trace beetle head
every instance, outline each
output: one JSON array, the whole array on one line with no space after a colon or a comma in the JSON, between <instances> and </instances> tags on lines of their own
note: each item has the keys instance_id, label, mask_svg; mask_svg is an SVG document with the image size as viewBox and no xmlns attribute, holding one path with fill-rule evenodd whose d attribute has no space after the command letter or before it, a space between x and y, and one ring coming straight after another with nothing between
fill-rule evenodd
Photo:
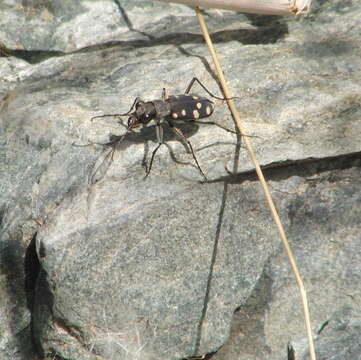
<instances>
[{"instance_id":1,"label":"beetle head","mask_svg":"<svg viewBox=\"0 0 361 360\"><path fill-rule=\"evenodd\" d=\"M135 110L130 116L128 119L128 129L131 130L142 125L144 125L148 124L151 120L155 118L156 114L156 111L154 105L150 102L138 101L135 106Z\"/></svg>"}]
</instances>

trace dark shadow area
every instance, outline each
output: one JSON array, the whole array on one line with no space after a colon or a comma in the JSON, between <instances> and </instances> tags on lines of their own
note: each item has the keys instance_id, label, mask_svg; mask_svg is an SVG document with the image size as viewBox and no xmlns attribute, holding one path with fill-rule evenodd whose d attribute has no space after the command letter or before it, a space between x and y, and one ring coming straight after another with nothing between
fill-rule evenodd
<instances>
[{"instance_id":1,"label":"dark shadow area","mask_svg":"<svg viewBox=\"0 0 361 360\"><path fill-rule=\"evenodd\" d=\"M202 330L205 320L207 313L210 293L212 282L214 268L216 261L221 231L222 225L224 218L224 212L226 205L228 188L229 184L226 180L223 184L224 185L218 218L213 247L210 264L205 293L204 296L202 312L197 328L197 332L195 344L194 356L204 356L203 359L211 359L214 353L204 355L199 353L200 346L202 337ZM235 149L235 160L233 166L233 171L236 172L238 168L238 162L239 158L241 141L241 136L237 130L237 141Z\"/></svg>"},{"instance_id":2,"label":"dark shadow area","mask_svg":"<svg viewBox=\"0 0 361 360\"><path fill-rule=\"evenodd\" d=\"M272 284L265 270L262 276L246 303L236 310L232 326L235 338L241 333L244 340L242 347L251 353L255 343L259 343L256 352L257 357L266 358L271 354L264 338L258 336L263 333L263 323L264 313L270 300ZM295 175L305 177L310 176L335 169L345 169L357 166L361 168L361 153L332 158L317 160L312 160L284 165L279 165L273 168L263 169L265 177L276 181L288 178ZM226 200L227 186L232 182L224 181L224 190L217 228L209 275L205 294L204 303L201 320L198 326L196 348L195 354L199 354L198 352L201 340L202 328L206 315L214 265L216 257L220 232ZM241 182L245 180L252 181L259 181L256 175L253 171L246 174L239 175L237 183ZM321 176L315 179L310 179L311 183L326 181L339 181L331 175L326 177ZM286 350L288 360L294 360L295 356L293 347L288 343ZM238 168L235 163L233 169ZM285 343L290 340L285 338Z\"/></svg>"},{"instance_id":3,"label":"dark shadow area","mask_svg":"<svg viewBox=\"0 0 361 360\"><path fill-rule=\"evenodd\" d=\"M213 353L204 354L200 356L193 356L185 358L180 359L182 360L207 360L212 359L213 355L217 354L215 352L211 352Z\"/></svg>"},{"instance_id":4,"label":"dark shadow area","mask_svg":"<svg viewBox=\"0 0 361 360\"><path fill-rule=\"evenodd\" d=\"M119 151L124 148L131 145L133 143L137 144L151 142L158 144L156 133L156 125L150 125L152 126L145 127L133 132L128 133L122 142L119 143L123 136L121 135L110 135L109 142L102 144L98 143L90 144L88 145L102 145L106 148L112 148ZM200 126L193 122L189 122L187 123L178 123L177 126L182 132L186 138L189 138L196 134ZM171 141L178 141L188 150L186 145L179 139L169 127L168 125L164 124L163 127L163 139L164 143Z\"/></svg>"},{"instance_id":5,"label":"dark shadow area","mask_svg":"<svg viewBox=\"0 0 361 360\"><path fill-rule=\"evenodd\" d=\"M251 35L248 39L245 39L241 42L244 44L267 44L274 43L282 39L289 34L288 27L285 17L281 16L269 15L265 15L245 14L245 15L253 26L257 27L257 31Z\"/></svg>"},{"instance_id":6,"label":"dark shadow area","mask_svg":"<svg viewBox=\"0 0 361 360\"><path fill-rule=\"evenodd\" d=\"M8 318L3 320L8 321L8 325L10 329L11 333L10 341L14 349L17 353L19 359L28 360L35 359L37 355L31 337L31 333L30 324L24 328L20 327L24 322L24 311L26 311L26 305L24 286L24 281L25 277L23 265L23 254L24 250L20 245L22 236L19 232L18 236L13 235L13 238L6 240L2 240L3 243L0 252L0 271L6 283L6 301L9 305L13 303L12 313L7 315Z\"/></svg>"},{"instance_id":7,"label":"dark shadow area","mask_svg":"<svg viewBox=\"0 0 361 360\"><path fill-rule=\"evenodd\" d=\"M95 356L91 358L98 358L98 355L93 347L88 346L88 345L84 339L82 328L73 323L69 323L65 317L60 315L56 316L53 311L54 307L54 297L52 291L51 285L48 280L48 276L45 270L41 268L36 284L36 288L35 299L36 307L34 310L34 316L37 320L33 322L33 332L35 345L42 359L71 360L63 355L59 355L59 352L62 352L62 342L67 341L62 338L65 332L72 338L76 339L79 344L87 349L87 351ZM52 333L53 328L59 329L54 337L49 337L49 332ZM41 338L43 340L45 349L44 349L40 340ZM50 344L55 344L53 348Z\"/></svg>"},{"instance_id":8,"label":"dark shadow area","mask_svg":"<svg viewBox=\"0 0 361 360\"><path fill-rule=\"evenodd\" d=\"M156 125L150 125L152 126L143 127L136 131L128 134L125 139L127 142L134 143L142 143L146 141L151 141L157 143L156 129ZM178 122L177 127L181 129L183 133L187 138L192 136L198 132L199 126L196 122L183 122L185 123ZM163 138L164 142L175 140L179 141L178 137L173 133L167 124L163 123ZM115 140L121 136L116 136L112 135L114 136L110 136L109 141L111 142Z\"/></svg>"},{"instance_id":9,"label":"dark shadow area","mask_svg":"<svg viewBox=\"0 0 361 360\"><path fill-rule=\"evenodd\" d=\"M184 32L155 37L148 35L147 36L152 38L148 40L110 41L102 44L89 46L78 50L74 52L85 52L101 50L113 47L136 48L148 47L171 44L177 46L188 44L204 44L204 40L202 35ZM266 29L247 30L242 29L238 30L225 30L211 33L212 39L215 44L232 41L238 41L239 43L248 45L253 44L265 44L274 43L288 34L281 31L282 36L275 36L270 30ZM272 34L272 41L267 41L266 38L269 32Z\"/></svg>"},{"instance_id":10,"label":"dark shadow area","mask_svg":"<svg viewBox=\"0 0 361 360\"><path fill-rule=\"evenodd\" d=\"M268 359L271 353L264 336L264 319L267 308L271 298L272 281L267 274L266 269L270 261L265 263L263 272L252 292L245 303L235 310L232 321L229 339L224 345L219 348L217 352L221 358L233 358L234 354L234 348L238 348L243 349L245 353L252 355L252 358L263 359ZM285 339L286 344L288 339Z\"/></svg>"},{"instance_id":11,"label":"dark shadow area","mask_svg":"<svg viewBox=\"0 0 361 360\"><path fill-rule=\"evenodd\" d=\"M37 233L35 233L26 251L24 261L24 268L25 276L24 283L27 305L28 308L31 314L31 325L30 323L32 341L35 349L39 349L33 330L33 313L34 309L35 295L36 285L39 274L41 270L41 266L36 252L36 239Z\"/></svg>"},{"instance_id":12,"label":"dark shadow area","mask_svg":"<svg viewBox=\"0 0 361 360\"><path fill-rule=\"evenodd\" d=\"M196 337L195 344L194 356L201 355L199 352L202 336L202 331L205 320L207 314L209 299L211 288L213 276L214 266L216 262L217 255L220 236L224 215L224 211L226 206L228 187L228 183L224 181L224 186L223 191L219 214L218 215L218 219L211 258L208 278L204 295L203 305L201 317L198 324Z\"/></svg>"},{"instance_id":13,"label":"dark shadow area","mask_svg":"<svg viewBox=\"0 0 361 360\"><path fill-rule=\"evenodd\" d=\"M132 51L132 49L171 44L175 46L179 46L187 44L203 44L204 40L202 35L186 33L178 33L176 34L170 34L156 38L150 35L147 36L152 37L148 40L143 40L111 41L100 44L88 46L72 52L66 53L61 51L43 50L19 50L6 48L7 55L0 55L1 56L13 56L21 59L31 64L36 64L53 57L58 57L70 55L78 53L85 53L99 51L111 48L122 48L123 50ZM237 41L243 44L258 44L269 43L264 41L269 30L226 30L211 34L214 43L221 43L231 41ZM275 39L271 43L275 42L279 39L275 37Z\"/></svg>"},{"instance_id":14,"label":"dark shadow area","mask_svg":"<svg viewBox=\"0 0 361 360\"><path fill-rule=\"evenodd\" d=\"M269 259L265 264L264 269L255 287L244 305L241 305L234 313L234 315L231 332L236 338L239 333L244 334L244 346L245 348L249 347L249 351L255 353L260 358L266 359L270 354L270 350L264 337L259 335L264 333L264 325L263 323L268 305L271 300L272 281L267 274L266 268L267 268L270 261ZM254 349L254 344L258 344L257 349ZM288 342L286 338L284 342Z\"/></svg>"},{"instance_id":15,"label":"dark shadow area","mask_svg":"<svg viewBox=\"0 0 361 360\"><path fill-rule=\"evenodd\" d=\"M17 58L21 59L31 64L36 64L53 57L58 57L63 56L68 54L61 51L41 50L26 50L12 49L8 48L0 41L0 57L8 57L13 56Z\"/></svg>"},{"instance_id":16,"label":"dark shadow area","mask_svg":"<svg viewBox=\"0 0 361 360\"><path fill-rule=\"evenodd\" d=\"M263 321L268 304L271 299L271 290L272 286L271 279L267 276L267 272L264 270L255 287L247 300L247 302L235 310L232 321L230 337L226 344L221 347L218 351L205 355L205 359L211 359L213 355L225 348L234 346L232 342L236 342L240 347L239 343L241 340L243 349L250 354L257 355L257 358L267 359L270 354L270 350L264 338L259 336L263 333ZM217 231L218 236L222 220L226 197L227 183L225 183L225 190L222 202ZM216 255L214 250L212 258L212 265L211 270L213 269L214 259ZM210 279L208 283L206 295L209 294ZM263 266L266 270L269 261ZM227 355L227 349L226 352L222 352L222 356ZM188 358L199 359L201 356ZM258 344L257 349L254 348L254 344ZM218 245L217 236L215 245ZM209 300L206 296L205 300ZM204 315L201 319L204 320ZM201 326L198 327L201 331Z\"/></svg>"},{"instance_id":17,"label":"dark shadow area","mask_svg":"<svg viewBox=\"0 0 361 360\"><path fill-rule=\"evenodd\" d=\"M236 128L237 141L234 152L234 156L232 170L233 173L237 173L238 171L239 157L240 159L241 143L242 138L241 136L238 128Z\"/></svg>"},{"instance_id":18,"label":"dark shadow area","mask_svg":"<svg viewBox=\"0 0 361 360\"><path fill-rule=\"evenodd\" d=\"M102 144L95 143L94 145L103 145L105 149L103 153L99 157L97 161L103 156L103 160L100 160L100 164L96 165L93 169L89 179L89 184L94 184L102 179L113 162L114 153L117 151L121 151L126 147L131 145L131 143L144 143L144 154L142 162L143 167L147 167L155 147L151 149L148 142L151 142L158 146L158 142L156 134L156 125L141 128L136 132L129 132L122 142L123 135L111 135L109 138L109 142ZM163 145L167 147L170 153L171 158L178 164L189 164L189 162L182 162L178 160L170 146L167 142L174 140L180 142L184 147L186 152L189 153L190 151L187 144L180 140L174 133L167 124L163 123ZM195 122L189 122L185 123L177 123L177 128L181 130L186 139L192 136L198 131L199 127Z\"/></svg>"},{"instance_id":19,"label":"dark shadow area","mask_svg":"<svg viewBox=\"0 0 361 360\"><path fill-rule=\"evenodd\" d=\"M267 44L276 42L288 35L288 26L283 16L244 14L250 21L251 24L258 29L248 29L224 30L212 32L212 29L209 29L213 42L220 43L230 41L238 41L244 44ZM119 0L115 0L115 2L123 19L130 31L136 32L148 38L150 43L147 45L146 42L141 41L136 47L143 47L138 45L142 43L146 46L155 46L164 44L183 45L187 43L205 43L202 34L194 34L187 32L166 35L161 37L157 37L146 32L135 29L125 10L121 5ZM171 19L177 19L173 16L169 16L169 23L177 23ZM196 17L194 15L194 24L190 25L198 24ZM205 16L210 16L203 12Z\"/></svg>"},{"instance_id":20,"label":"dark shadow area","mask_svg":"<svg viewBox=\"0 0 361 360\"><path fill-rule=\"evenodd\" d=\"M206 288L204 296L202 312L200 320L197 327L197 331L194 354L195 356L200 355L199 352L201 342L203 325L207 314L208 305L213 275L214 268L218 251L219 241L222 225L224 218L224 211L226 206L228 187L229 185L227 181L224 181L223 184L224 185L223 190L222 197L218 219L214 242L213 246L213 250L210 263L209 274L207 280ZM233 167L233 171L236 172L238 168L238 163L240 147L240 142L241 138L237 131L237 143L235 149L235 159ZM214 353L205 355L205 359L210 359Z\"/></svg>"},{"instance_id":21,"label":"dark shadow area","mask_svg":"<svg viewBox=\"0 0 361 360\"><path fill-rule=\"evenodd\" d=\"M68 54L60 51L42 50L21 50L7 49L7 55L5 56L13 56L17 58L21 59L29 63L30 64L36 64L44 61L50 58L55 57L60 57Z\"/></svg>"},{"instance_id":22,"label":"dark shadow area","mask_svg":"<svg viewBox=\"0 0 361 360\"><path fill-rule=\"evenodd\" d=\"M0 41L0 57L5 57L10 56L10 50L6 48L5 44L4 43Z\"/></svg>"},{"instance_id":23,"label":"dark shadow area","mask_svg":"<svg viewBox=\"0 0 361 360\"><path fill-rule=\"evenodd\" d=\"M169 34L157 37L147 32L135 29L125 10L117 0L115 2L119 10L120 15L128 27L130 31L135 32L147 38L147 39L128 40L126 41L116 40L89 46L67 53L61 51L47 50L21 50L8 48L2 43L0 47L0 56L13 56L21 59L31 64L36 64L53 57L57 57L80 53L93 52L116 47L131 51L132 49L170 44L177 47L187 44L204 44L204 40L202 34L194 34L186 31ZM242 44L267 44L274 43L288 35L288 27L286 22L275 16L262 16L248 15L247 17L251 20L251 24L256 26L256 29L248 29L226 30L211 32L212 39L214 43L220 43L232 41L236 41ZM171 15L165 21L170 23L174 22ZM196 24L196 19L194 16L194 21Z\"/></svg>"},{"instance_id":24,"label":"dark shadow area","mask_svg":"<svg viewBox=\"0 0 361 360\"><path fill-rule=\"evenodd\" d=\"M35 292L36 283L41 267L36 251L36 239L37 233L35 233L26 251L24 261L25 279L24 283L27 303L28 308L31 313L33 312Z\"/></svg>"},{"instance_id":25,"label":"dark shadow area","mask_svg":"<svg viewBox=\"0 0 361 360\"><path fill-rule=\"evenodd\" d=\"M144 153L142 165L146 168L153 151L158 144L158 140L156 134L156 124L151 126L143 127L127 134L122 141L123 135L110 135L107 143L72 144L75 146L82 147L86 147L94 145L100 145L104 147L104 151L99 156L97 162L103 157L100 164L93 168L89 183L92 184L101 180L112 163L115 152L123 150L133 143L139 144L144 143ZM228 129L223 126L211 121L205 121L199 120L191 121L173 120L172 122L183 134L186 139L191 142L189 138L196 134L199 129L200 125L216 126L226 131L234 133L234 130ZM163 122L163 146L166 146L173 161L178 164L195 166L192 160L184 162L177 159L176 155L172 148L168 142L172 141L176 141L182 144L186 153L191 154L190 148L186 142L181 140L171 129L166 122ZM233 145L229 142L216 142L201 148L193 148L195 152L200 151L212 146L227 145ZM240 149L240 137L238 136L236 151L236 157L239 157ZM149 142L153 144L149 146ZM95 179L91 180L95 175Z\"/></svg>"},{"instance_id":26,"label":"dark shadow area","mask_svg":"<svg viewBox=\"0 0 361 360\"><path fill-rule=\"evenodd\" d=\"M291 343L289 342L287 345L287 360L295 360L295 351Z\"/></svg>"},{"instance_id":27,"label":"dark shadow area","mask_svg":"<svg viewBox=\"0 0 361 360\"><path fill-rule=\"evenodd\" d=\"M292 176L300 176L305 178L310 177L316 174L337 169L347 169L353 167L361 167L361 152L360 152L331 157L327 157L320 159L311 158L297 161L288 161L275 163L261 167L266 179L278 181L287 179ZM228 171L229 175L217 180L211 181L209 182L229 181L229 183L241 183L244 181L259 181L255 171L247 171L240 174L233 174ZM337 181L337 179L328 178L328 181ZM311 179L308 181L315 183L317 179ZM326 179L320 178L320 182Z\"/></svg>"},{"instance_id":28,"label":"dark shadow area","mask_svg":"<svg viewBox=\"0 0 361 360\"><path fill-rule=\"evenodd\" d=\"M48 326L48 319L52 313L51 309L53 308L54 304L54 299L49 287L49 284L47 280L47 275L45 271L41 269L40 270L37 277L35 287L33 290L33 295L32 297L33 305L36 304L36 308L34 308L33 317L36 317L36 321L32 321L32 333L33 337L34 345L41 357L42 358L51 355L55 355L50 359L57 358L54 356L57 354L45 354L43 349L41 345L40 338L44 330ZM63 359L60 356L59 359Z\"/></svg>"}]
</instances>

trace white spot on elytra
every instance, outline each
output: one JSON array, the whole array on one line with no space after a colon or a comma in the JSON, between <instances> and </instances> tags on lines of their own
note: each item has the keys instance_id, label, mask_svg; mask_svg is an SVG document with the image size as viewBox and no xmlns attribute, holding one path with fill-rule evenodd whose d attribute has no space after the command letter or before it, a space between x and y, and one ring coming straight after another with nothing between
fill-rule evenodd
<instances>
[{"instance_id":1,"label":"white spot on elytra","mask_svg":"<svg viewBox=\"0 0 361 360\"><path fill-rule=\"evenodd\" d=\"M207 106L206 109L206 114L209 115L210 115L211 111L211 110L210 106Z\"/></svg>"},{"instance_id":2,"label":"white spot on elytra","mask_svg":"<svg viewBox=\"0 0 361 360\"><path fill-rule=\"evenodd\" d=\"M172 117L175 119L179 118L178 117L177 113L172 113Z\"/></svg>"},{"instance_id":3,"label":"white spot on elytra","mask_svg":"<svg viewBox=\"0 0 361 360\"><path fill-rule=\"evenodd\" d=\"M196 100L198 99L198 96L192 96L193 99Z\"/></svg>"},{"instance_id":4,"label":"white spot on elytra","mask_svg":"<svg viewBox=\"0 0 361 360\"><path fill-rule=\"evenodd\" d=\"M186 115L186 111L184 108L181 112L182 116L185 116Z\"/></svg>"},{"instance_id":5,"label":"white spot on elytra","mask_svg":"<svg viewBox=\"0 0 361 360\"><path fill-rule=\"evenodd\" d=\"M196 120L197 119L199 118L199 112L197 110L193 110L193 116Z\"/></svg>"},{"instance_id":6,"label":"white spot on elytra","mask_svg":"<svg viewBox=\"0 0 361 360\"><path fill-rule=\"evenodd\" d=\"M199 101L196 105L196 106L199 110L202 106L202 105Z\"/></svg>"}]
</instances>

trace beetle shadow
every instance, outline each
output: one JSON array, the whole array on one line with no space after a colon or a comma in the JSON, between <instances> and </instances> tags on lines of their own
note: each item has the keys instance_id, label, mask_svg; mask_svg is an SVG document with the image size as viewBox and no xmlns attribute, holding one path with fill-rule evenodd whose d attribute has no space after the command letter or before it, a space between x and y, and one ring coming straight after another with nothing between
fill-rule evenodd
<instances>
[{"instance_id":1,"label":"beetle shadow","mask_svg":"<svg viewBox=\"0 0 361 360\"><path fill-rule=\"evenodd\" d=\"M186 153L191 155L191 150L186 142L182 139L177 136L167 124L163 124L163 144L168 150L169 154L171 158L176 164L196 166L193 162L179 160L176 155L170 144L171 141L176 141L182 144ZM144 134L144 140L145 148L144 155L142 163L143 167L147 168L149 162L148 159L152 156L154 149L150 149L149 144L150 140L151 141L157 144L158 140L156 137L156 129L155 131L156 124L150 127L149 131L151 131L148 138ZM173 122L173 123L181 132L188 141L190 141L189 139L198 132L200 125L192 121L186 122ZM148 128L143 129L148 131Z\"/></svg>"},{"instance_id":2,"label":"beetle shadow","mask_svg":"<svg viewBox=\"0 0 361 360\"><path fill-rule=\"evenodd\" d=\"M98 158L90 174L88 182L91 185L96 183L103 179L107 171L113 162L114 154L115 152L123 150L132 144L144 143L144 155L142 161L142 166L146 169L154 151L155 147L151 149L150 143L158 144L158 141L156 133L156 125L152 125L140 128L135 131L130 132L123 138L124 135L110 135L108 143L98 144L103 146L105 150ZM163 133L163 143L168 149L172 160L179 164L191 164L188 162L183 162L177 159L174 152L169 144L170 141L177 141L181 143L187 153L191 153L188 145L177 136L166 123L162 123ZM188 122L186 123L177 123L177 127L182 132L186 139L191 137L198 132L199 125L194 122Z\"/></svg>"},{"instance_id":3,"label":"beetle shadow","mask_svg":"<svg viewBox=\"0 0 361 360\"><path fill-rule=\"evenodd\" d=\"M113 156L116 151L122 151L133 143L137 144L144 143L144 155L142 161L142 166L147 170L149 161L158 144L158 139L156 135L156 125L149 125L145 127L139 128L135 131L131 131L124 138L124 135L110 135L107 143L102 144L107 150L100 155L97 161L99 164L99 159L103 157L102 163L96 166L92 176L95 181L89 181L90 184L97 182L103 177L113 161ZM184 140L176 135L169 125L165 122L162 123L163 133L163 140L162 145L166 146L173 161L178 164L185 165L189 165L198 168L194 161L182 161L178 159L175 152L170 144L170 141L176 141L182 144L187 154L192 154L192 151L187 142L191 143L190 138L198 132L199 128L205 125L216 126L227 132L237 135L237 142L229 141L217 141L192 150L198 152L214 146L222 146L227 145L236 146L234 161L235 166L237 166L241 145L241 138L238 132L228 128L213 121L205 121L201 120L172 120L172 124L184 134ZM95 171L103 173L99 177L98 175L94 178ZM230 173L226 167L224 168ZM232 172L236 172L235 168ZM125 128L126 126L122 124Z\"/></svg>"},{"instance_id":4,"label":"beetle shadow","mask_svg":"<svg viewBox=\"0 0 361 360\"><path fill-rule=\"evenodd\" d=\"M220 205L218 214L217 225L213 241L213 246L210 261L209 272L207 277L207 281L204 293L202 310L200 318L197 325L196 332L194 348L194 356L197 356L200 352L200 345L202 340L202 336L204 332L204 327L206 320L211 291L213 283L214 271L220 245L219 244L221 237L221 231L224 220L226 204L227 204L228 190L230 182L225 179L224 178L223 183L222 197L220 201ZM233 173L237 173L239 160L242 141L242 137L237 127L236 130L236 135L237 140L235 146L235 150L233 163L232 170ZM226 167L224 168L228 171Z\"/></svg>"},{"instance_id":5,"label":"beetle shadow","mask_svg":"<svg viewBox=\"0 0 361 360\"><path fill-rule=\"evenodd\" d=\"M143 127L136 132L132 132L126 135L125 141L136 143L142 143L145 141L150 141L158 144L158 140L156 134L156 125L151 125L146 127ZM188 122L180 122L176 123L176 127L181 130L186 138L191 137L198 132L199 128L199 124L190 121ZM166 142L177 140L181 142L180 140L166 123L162 123L163 133L163 141ZM173 124L175 122L172 120Z\"/></svg>"}]
</instances>

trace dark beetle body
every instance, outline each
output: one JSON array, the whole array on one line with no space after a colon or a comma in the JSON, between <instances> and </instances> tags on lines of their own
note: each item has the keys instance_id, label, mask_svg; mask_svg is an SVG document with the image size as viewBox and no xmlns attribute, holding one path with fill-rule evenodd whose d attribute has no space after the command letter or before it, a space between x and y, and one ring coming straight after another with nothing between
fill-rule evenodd
<instances>
[{"instance_id":1,"label":"dark beetle body","mask_svg":"<svg viewBox=\"0 0 361 360\"><path fill-rule=\"evenodd\" d=\"M208 99L204 97L192 94L186 95L170 96L164 101L170 105L170 114L164 118L167 120L194 120L207 117L213 113L214 109L214 103Z\"/></svg>"},{"instance_id":2,"label":"dark beetle body","mask_svg":"<svg viewBox=\"0 0 361 360\"><path fill-rule=\"evenodd\" d=\"M161 100L154 100L145 102L139 99L135 100L135 111L131 113L128 122L128 128L134 128L139 126L148 124L152 119L159 123L159 121L165 121L170 122L176 120L190 121L208 117L214 112L214 103L205 97L193 94L183 94L176 96L172 95Z\"/></svg>"},{"instance_id":3,"label":"dark beetle body","mask_svg":"<svg viewBox=\"0 0 361 360\"><path fill-rule=\"evenodd\" d=\"M193 78L187 88L184 94L167 96L165 89L163 89L162 98L149 101L144 101L137 97L128 112L123 114L117 114L97 116L95 118L110 116L128 116L127 131L119 138L107 144L110 145L116 142L121 142L129 132L140 126L146 126L153 120L156 126L156 133L158 141L158 145L153 152L149 166L146 171L146 177L150 172L154 157L158 149L163 143L163 130L162 126L165 122L180 140L186 143L200 172L206 181L207 179L200 166L194 152L192 145L179 128L175 126L176 120L189 121L195 121L199 119L209 117L213 112L215 107L213 102L205 97L194 94L188 94L195 81L210 95L216 99L225 100L216 96L209 92L197 78ZM114 148L109 156L112 159Z\"/></svg>"}]
</instances>

